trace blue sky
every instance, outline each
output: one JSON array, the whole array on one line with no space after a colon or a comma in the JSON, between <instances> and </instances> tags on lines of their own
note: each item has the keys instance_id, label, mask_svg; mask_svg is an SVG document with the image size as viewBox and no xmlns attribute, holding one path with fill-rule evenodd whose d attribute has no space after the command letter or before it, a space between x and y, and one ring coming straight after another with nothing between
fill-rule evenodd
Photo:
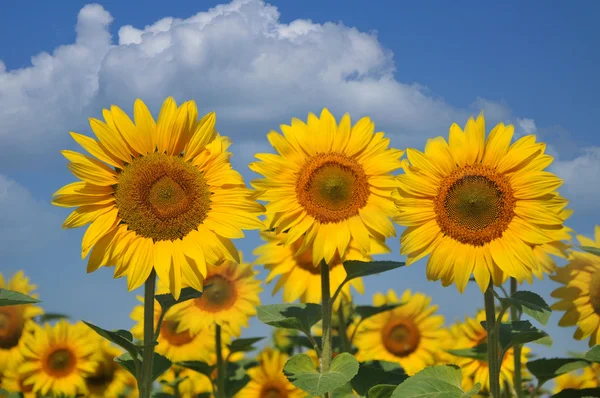
<instances>
[{"instance_id":1,"label":"blue sky","mask_svg":"<svg viewBox=\"0 0 600 398\"><path fill-rule=\"evenodd\" d=\"M570 4L554 1L486 3L461 1L459 9L447 2L402 2L312 1L236 2L214 9L218 2L100 2L98 7L79 1L14 3L4 7L0 19L0 207L0 271L8 275L21 268L37 283L47 312L65 312L112 329L132 326L128 314L137 301L123 280L113 280L110 268L88 275L79 256L82 230L61 230L60 225L69 212L49 205L51 193L72 179L58 150L75 148L67 132L90 133L86 118L99 116L102 108L114 103L129 111L137 95L146 100L154 114L165 97L173 94L178 101L196 99L203 114L216 109L218 131L233 138L234 165L249 179L254 177L246 168L254 153L269 150L264 134L295 117L303 118L327 105L338 118L348 110L355 120L367 114L391 137L393 147L422 147L429 136L446 135L451 122L464 124L468 116L484 110L489 130L496 121L514 122L518 134L534 133L547 142L556 161L552 169L566 180L562 192L571 201L576 213L568 224L580 233L590 235L600 216L595 200L600 194L600 143L594 118L600 106L597 67L600 62L599 35L594 28L600 5L590 0ZM473 313L483 300L474 285L461 296L454 287L446 288L425 279L424 261L413 266L367 280L367 293L356 301L367 303L374 292L392 287L401 293L407 286L431 295L449 322ZM574 330L555 327L560 317L554 314L547 329L558 343L551 349L534 347L539 354L563 355L568 350L584 350L586 344L569 340ZM246 239L236 242L248 258L259 241L256 233L249 233ZM532 288L548 298L556 283L537 280ZM268 330L253 319L246 336L263 334ZM395 253L388 257L399 260L397 237L389 242ZM265 303L274 301L269 285L261 297Z\"/></svg>"}]
</instances>

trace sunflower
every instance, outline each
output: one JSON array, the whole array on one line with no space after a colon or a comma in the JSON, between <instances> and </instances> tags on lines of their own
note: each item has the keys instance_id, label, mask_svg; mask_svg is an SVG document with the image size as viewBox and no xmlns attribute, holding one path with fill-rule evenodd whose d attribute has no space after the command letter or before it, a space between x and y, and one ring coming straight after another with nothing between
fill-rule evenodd
<instances>
[{"instance_id":1,"label":"sunflower","mask_svg":"<svg viewBox=\"0 0 600 398\"><path fill-rule=\"evenodd\" d=\"M170 96L163 104L156 124L145 104L139 98L134 105L135 125L121 109L115 106L103 111L105 122L92 118L89 123L98 140L75 133L70 134L80 145L97 159L72 151L61 152L70 162L67 166L80 181L66 185L53 195L52 204L64 207L78 207L65 221L63 228L79 227L91 223L84 235L82 243L82 258L91 252L88 264L88 273L102 266L115 266L115 277L127 276L129 290L140 287L154 268L159 278L167 283L174 297L178 299L183 282L201 291L206 273L206 262L217 263L226 258L235 261L239 261L237 253L230 239L244 237L242 229L255 229L263 226L256 216L264 209L251 199L252 191L246 188L241 175L231 167L227 150L231 141L215 132L215 113L209 113L198 121L196 104L191 100L178 107Z\"/></svg>"},{"instance_id":2,"label":"sunflower","mask_svg":"<svg viewBox=\"0 0 600 398\"><path fill-rule=\"evenodd\" d=\"M300 238L296 241L286 246L286 234L276 234L267 232L260 234L267 243L255 249L254 254L258 256L256 263L263 264L269 272L265 283L269 283L279 276L278 280L273 289L273 295L283 288L283 301L288 302L293 302L298 299L304 303L320 303L322 298L321 285L320 264L314 265L312 254L310 250L297 254L305 238ZM335 292L345 279L346 273L342 263L346 260L372 261L372 257L363 255L355 240L351 240L344 259L342 260L337 253L329 264L330 272L330 286L331 292ZM338 309L341 301L351 301L351 287L361 294L365 293L362 278L355 278L344 286L339 297L334 303L334 311ZM382 243L372 238L370 254L379 254L389 252L388 248Z\"/></svg>"},{"instance_id":3,"label":"sunflower","mask_svg":"<svg viewBox=\"0 0 600 398\"><path fill-rule=\"evenodd\" d=\"M267 347L259 356L259 365L249 370L248 373L251 379L249 383L234 397L239 398L262 398L266 397L273 398L300 398L308 396L303 391L295 387L286 377L283 372L283 367L288 359L287 355L279 351Z\"/></svg>"},{"instance_id":4,"label":"sunflower","mask_svg":"<svg viewBox=\"0 0 600 398\"><path fill-rule=\"evenodd\" d=\"M565 313L559 322L560 326L577 326L574 336L578 341L590 337L589 345L593 346L600 343L600 257L587 252L571 251L568 264L564 267L557 268L556 273L550 278L564 285L552 291L552 296L561 300L552 305L552 310L565 311ZM600 226L595 226L595 241L584 236L578 235L577 239L582 246L588 246L600 248Z\"/></svg>"},{"instance_id":5,"label":"sunflower","mask_svg":"<svg viewBox=\"0 0 600 398\"><path fill-rule=\"evenodd\" d=\"M162 391L170 394L174 394L174 388L171 384L178 378L182 379L178 385L178 392L177 396L181 398L194 398L203 393L212 393L212 382L208 377L200 373L187 369L174 366L158 378L162 387Z\"/></svg>"},{"instance_id":6,"label":"sunflower","mask_svg":"<svg viewBox=\"0 0 600 398\"><path fill-rule=\"evenodd\" d=\"M388 148L389 142L382 132L374 133L374 124L369 117L362 118L352 128L349 114L345 114L337 126L335 118L324 108L319 119L311 113L306 124L296 118L292 119L291 126L281 125L283 136L272 130L267 136L278 154L257 154L259 161L250 164L250 169L266 177L251 182L258 191L257 198L269 202L266 206L271 228L275 229L276 233L286 232L285 245L291 245L304 235L299 253L312 246L312 265L317 265L323 260L329 265L337 255L344 258L349 250L351 240L354 239L359 250L365 255L371 252L371 237L383 242L387 237L395 236L395 229L390 219L397 211L391 198L392 191L398 187L395 178L389 173L399 168L402 151Z\"/></svg>"},{"instance_id":7,"label":"sunflower","mask_svg":"<svg viewBox=\"0 0 600 398\"><path fill-rule=\"evenodd\" d=\"M126 390L130 375L127 371L115 362L114 359L123 353L98 335L96 340L96 353L98 360L98 364L93 374L86 377L85 381L91 398L117 397Z\"/></svg>"},{"instance_id":8,"label":"sunflower","mask_svg":"<svg viewBox=\"0 0 600 398\"><path fill-rule=\"evenodd\" d=\"M442 315L434 315L438 305L430 305L431 298L421 293L412 294L410 290L406 290L399 301L394 291L390 289L386 296L379 292L374 296L373 303L376 306L395 303L405 303L392 310L384 312L366 319L358 325L354 342L358 350L356 356L359 361L379 360L397 363L403 368L408 375L413 375L427 366L434 364L436 360L436 352L440 350L445 332L443 326L444 319Z\"/></svg>"},{"instance_id":9,"label":"sunflower","mask_svg":"<svg viewBox=\"0 0 600 398\"><path fill-rule=\"evenodd\" d=\"M481 322L486 320L485 310L478 312L475 318L467 317L463 323L458 323L450 326L450 335L454 343L453 349L473 348L483 343L487 343L487 333ZM463 374L463 388L469 388L476 383L480 383L482 387L482 391L489 391L490 386L489 379L489 369L487 360L480 360L476 358L471 358L454 356L453 363L461 367ZM514 351L511 347L506 353L501 364L500 379L500 385L513 385L514 367ZM524 366L527 361L528 354L531 350L523 345L521 352L521 364L523 365L522 374L526 376L528 374ZM503 321L508 321L508 315L504 314Z\"/></svg>"},{"instance_id":10,"label":"sunflower","mask_svg":"<svg viewBox=\"0 0 600 398\"><path fill-rule=\"evenodd\" d=\"M207 265L207 274L205 282L207 286L200 298L186 301L172 310L177 315L179 322L178 331L188 330L193 334L198 333L207 328L213 328L215 324L222 326L224 334L240 337L242 327L248 327L248 321L250 317L256 314L256 306L260 305L259 293L261 292L260 281L255 278L258 272L253 270L252 264L242 263L237 264L229 260L218 266Z\"/></svg>"},{"instance_id":11,"label":"sunflower","mask_svg":"<svg viewBox=\"0 0 600 398\"><path fill-rule=\"evenodd\" d=\"M0 387L10 393L22 393L21 398L37 398L37 394L33 390L33 385L24 385L25 375L20 373L13 369L14 370L7 370L5 374L0 376ZM6 397L0 393L0 397Z\"/></svg>"},{"instance_id":12,"label":"sunflower","mask_svg":"<svg viewBox=\"0 0 600 398\"><path fill-rule=\"evenodd\" d=\"M569 212L563 210L567 202L554 191L563 183L560 179L545 169L554 159L545 153L545 144L536 142L534 135L523 136L511 145L514 127L500 123L492 130L486 140L484 118L481 114L476 121L470 117L464 132L454 123L450 128L448 144L442 136L428 140L424 153L414 149L407 149L408 160L403 161L404 174L397 177L400 187L395 194L400 213L395 218L395 222L407 227L400 238L401 254L407 255L407 265L430 254L427 266L427 275L430 280L442 280L442 285L447 286L455 282L459 292L463 292L472 273L482 292L486 290L491 279L494 285L500 285L509 277L515 277L519 282L532 280L532 275L542 276L544 267L534 253L535 246L569 238L568 230L562 225Z\"/></svg>"},{"instance_id":13,"label":"sunflower","mask_svg":"<svg viewBox=\"0 0 600 398\"><path fill-rule=\"evenodd\" d=\"M14 369L22 357L19 346L23 336L30 331L33 325L32 318L42 314L43 310L40 307L30 304L6 306L0 307L0 375L3 371ZM29 279L24 275L23 271L19 271L6 283L3 276L0 272L0 289L6 289L16 291L37 298L37 293L33 293L37 286L29 284Z\"/></svg>"},{"instance_id":14,"label":"sunflower","mask_svg":"<svg viewBox=\"0 0 600 398\"><path fill-rule=\"evenodd\" d=\"M82 323L72 325L61 319L56 325L35 326L33 332L24 336L23 359L17 370L26 376L23 382L24 386L33 385L33 391L45 396L49 394L74 396L88 393L85 378L93 375L98 365L96 352L97 348L96 340L89 328Z\"/></svg>"},{"instance_id":15,"label":"sunflower","mask_svg":"<svg viewBox=\"0 0 600 398\"><path fill-rule=\"evenodd\" d=\"M561 375L554 379L554 384L553 393L556 394L562 390L571 389L581 389L594 388L600 386L598 376L592 367L586 367L581 372L577 371L574 371Z\"/></svg>"}]
</instances>

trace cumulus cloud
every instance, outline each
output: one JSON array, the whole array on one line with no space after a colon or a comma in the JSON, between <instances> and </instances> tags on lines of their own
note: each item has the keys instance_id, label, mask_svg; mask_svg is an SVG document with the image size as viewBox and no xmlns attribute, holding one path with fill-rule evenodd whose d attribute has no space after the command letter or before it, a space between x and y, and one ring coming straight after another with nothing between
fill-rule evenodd
<instances>
[{"instance_id":1,"label":"cumulus cloud","mask_svg":"<svg viewBox=\"0 0 600 398\"><path fill-rule=\"evenodd\" d=\"M565 182L561 190L561 194L571 200L572 206L576 211L575 215L584 214L589 217L591 213L598 215L598 199L600 196L600 184L597 183L600 172L600 147L589 147L583 149L578 156L570 160L557 160L551 165L551 170L561 177Z\"/></svg>"}]
</instances>

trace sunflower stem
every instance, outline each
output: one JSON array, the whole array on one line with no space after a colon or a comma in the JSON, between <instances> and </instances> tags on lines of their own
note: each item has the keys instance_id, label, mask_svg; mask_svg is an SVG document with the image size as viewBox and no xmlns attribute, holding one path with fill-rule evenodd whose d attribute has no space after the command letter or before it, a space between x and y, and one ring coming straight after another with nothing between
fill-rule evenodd
<instances>
[{"instance_id":1,"label":"sunflower stem","mask_svg":"<svg viewBox=\"0 0 600 398\"><path fill-rule=\"evenodd\" d=\"M516 394L518 398L522 398L523 396L522 384L521 373L521 345L518 344L514 346L514 372L513 383L515 388ZM511 296L515 294L517 290L517 279L510 277L510 292ZM515 322L519 320L520 316L519 315L518 310L515 306L511 306L511 321Z\"/></svg>"},{"instance_id":2,"label":"sunflower stem","mask_svg":"<svg viewBox=\"0 0 600 398\"><path fill-rule=\"evenodd\" d=\"M226 398L225 389L225 363L223 359L221 338L222 336L221 330L221 326L217 324L216 327L215 338L216 344L217 366L217 396L222 398Z\"/></svg>"},{"instance_id":3,"label":"sunflower stem","mask_svg":"<svg viewBox=\"0 0 600 398\"><path fill-rule=\"evenodd\" d=\"M498 345L499 347L498 332L496 328L496 321L495 304L493 290L493 284L490 283L484 295L484 299L486 316L487 342L488 352L488 361L490 385L490 396L493 398L499 398L500 394L499 371L500 371Z\"/></svg>"},{"instance_id":4,"label":"sunflower stem","mask_svg":"<svg viewBox=\"0 0 600 398\"><path fill-rule=\"evenodd\" d=\"M349 352L349 346L346 331L346 321L344 315L344 302L342 299L338 310L339 326L340 348L340 352Z\"/></svg>"},{"instance_id":5,"label":"sunflower stem","mask_svg":"<svg viewBox=\"0 0 600 398\"><path fill-rule=\"evenodd\" d=\"M154 351L154 303L156 276L155 270L153 269L145 283L144 290L144 345L142 359L142 366L141 379L139 382L139 386L140 398L150 398L152 387L152 371Z\"/></svg>"},{"instance_id":6,"label":"sunflower stem","mask_svg":"<svg viewBox=\"0 0 600 398\"><path fill-rule=\"evenodd\" d=\"M325 373L329 372L332 359L332 311L330 285L330 277L329 266L325 261L321 261L321 278L322 300L323 336L322 334L321 367L321 373ZM325 392L324 397L326 398L330 398L331 394Z\"/></svg>"}]
</instances>

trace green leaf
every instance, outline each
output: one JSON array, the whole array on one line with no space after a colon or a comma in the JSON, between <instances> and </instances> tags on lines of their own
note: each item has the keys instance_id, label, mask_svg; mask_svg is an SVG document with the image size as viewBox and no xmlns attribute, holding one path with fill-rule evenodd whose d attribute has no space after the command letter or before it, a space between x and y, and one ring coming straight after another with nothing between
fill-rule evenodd
<instances>
[{"instance_id":1,"label":"green leaf","mask_svg":"<svg viewBox=\"0 0 600 398\"><path fill-rule=\"evenodd\" d=\"M466 392L461 388L462 376L460 368L454 365L439 365L425 368L413 376L407 379L395 389L392 398L442 398L464 398L471 397L479 392L481 387L478 382L471 391Z\"/></svg>"},{"instance_id":2,"label":"green leaf","mask_svg":"<svg viewBox=\"0 0 600 398\"><path fill-rule=\"evenodd\" d=\"M600 388L588 388L584 389L565 389L554 395L552 395L552 398L589 398L600 397Z\"/></svg>"},{"instance_id":3,"label":"green leaf","mask_svg":"<svg viewBox=\"0 0 600 398\"><path fill-rule=\"evenodd\" d=\"M447 350L445 350L449 353L456 356L463 357L471 358L479 360L487 361L487 343L483 343L471 348Z\"/></svg>"},{"instance_id":4,"label":"green leaf","mask_svg":"<svg viewBox=\"0 0 600 398\"><path fill-rule=\"evenodd\" d=\"M353 312L363 319L365 319L383 312L392 310L396 308L405 304L406 303L395 303L391 304L385 304L381 306L367 306L369 305L356 306Z\"/></svg>"},{"instance_id":5,"label":"green leaf","mask_svg":"<svg viewBox=\"0 0 600 398\"><path fill-rule=\"evenodd\" d=\"M39 315L38 320L39 323L44 323L62 319L69 319L71 318L67 315L58 313L46 313Z\"/></svg>"},{"instance_id":6,"label":"green leaf","mask_svg":"<svg viewBox=\"0 0 600 398\"><path fill-rule=\"evenodd\" d=\"M26 295L22 293L6 289L0 289L0 307L4 306L39 303L41 301L34 298Z\"/></svg>"},{"instance_id":7,"label":"green leaf","mask_svg":"<svg viewBox=\"0 0 600 398\"><path fill-rule=\"evenodd\" d=\"M593 254L597 256L600 256L600 248L588 246L583 246L580 248L587 252Z\"/></svg>"},{"instance_id":8,"label":"green leaf","mask_svg":"<svg viewBox=\"0 0 600 398\"><path fill-rule=\"evenodd\" d=\"M541 358L526 363L526 367L530 371L532 375L536 377L540 386L544 384L545 382L563 374L579 369L584 368L590 365L588 361L577 358L549 358L551 359Z\"/></svg>"},{"instance_id":9,"label":"green leaf","mask_svg":"<svg viewBox=\"0 0 600 398\"><path fill-rule=\"evenodd\" d=\"M347 275L345 281L346 282L359 277L363 277L380 273L398 268L404 266L405 262L385 261L376 261L366 262L354 260L348 260L343 263L343 265Z\"/></svg>"},{"instance_id":10,"label":"green leaf","mask_svg":"<svg viewBox=\"0 0 600 398\"><path fill-rule=\"evenodd\" d=\"M397 387L397 385L381 384L383 385L377 385L371 388L368 392L367 397L370 398L391 398L394 391Z\"/></svg>"},{"instance_id":11,"label":"green leaf","mask_svg":"<svg viewBox=\"0 0 600 398\"><path fill-rule=\"evenodd\" d=\"M518 308L528 315L542 324L546 326L551 314L551 310L549 306L542 297L535 293L528 291L517 291L508 298L501 298L500 301L504 303Z\"/></svg>"},{"instance_id":12,"label":"green leaf","mask_svg":"<svg viewBox=\"0 0 600 398\"><path fill-rule=\"evenodd\" d=\"M180 362L177 362L176 365L193 370L206 376L212 379L212 373L215 368L215 366L202 361L184 361Z\"/></svg>"},{"instance_id":13,"label":"green leaf","mask_svg":"<svg viewBox=\"0 0 600 398\"><path fill-rule=\"evenodd\" d=\"M246 352L251 351L255 348L254 344L264 339L264 337L257 337L253 338L242 338L234 340L231 344L228 344L228 346L230 353L242 352Z\"/></svg>"},{"instance_id":14,"label":"green leaf","mask_svg":"<svg viewBox=\"0 0 600 398\"><path fill-rule=\"evenodd\" d=\"M502 348L501 357L503 357L508 350L516 345L532 342L538 342L546 345L551 341L547 333L536 328L528 321L512 321L514 322L501 323L499 329L499 340ZM484 328L486 327L486 321L482 321L481 323Z\"/></svg>"},{"instance_id":15,"label":"green leaf","mask_svg":"<svg viewBox=\"0 0 600 398\"><path fill-rule=\"evenodd\" d=\"M335 357L331 364L330 371L326 373L321 373L317 371L311 358L305 354L298 354L289 359L284 367L284 373L291 382L297 387L305 391L314 396L319 396L337 389L341 387L352 379L357 374L359 367L358 361L350 353L342 353Z\"/></svg>"},{"instance_id":16,"label":"green leaf","mask_svg":"<svg viewBox=\"0 0 600 398\"><path fill-rule=\"evenodd\" d=\"M308 335L312 326L322 319L322 315L321 306L317 304L305 303L307 304L277 304L257 306L257 315L260 321L271 326L289 329L293 329L301 331Z\"/></svg>"},{"instance_id":17,"label":"green leaf","mask_svg":"<svg viewBox=\"0 0 600 398\"><path fill-rule=\"evenodd\" d=\"M585 353L585 358L589 361L596 362L600 363L600 345L593 346L590 350Z\"/></svg>"},{"instance_id":18,"label":"green leaf","mask_svg":"<svg viewBox=\"0 0 600 398\"><path fill-rule=\"evenodd\" d=\"M172 366L172 362L165 357L155 352L153 356L152 377L152 381L154 381L161 375L165 372ZM114 358L114 361L118 363L135 377L136 377L135 367L135 363L132 356L128 353L125 353L120 356ZM143 362L142 356L138 354L138 358L142 364Z\"/></svg>"},{"instance_id":19,"label":"green leaf","mask_svg":"<svg viewBox=\"0 0 600 398\"><path fill-rule=\"evenodd\" d=\"M181 290L180 296L178 300L175 300L171 293L156 295L155 297L161 307L163 313L173 306L180 303L193 299L201 297L202 293L190 287L186 287Z\"/></svg>"},{"instance_id":20,"label":"green leaf","mask_svg":"<svg viewBox=\"0 0 600 398\"><path fill-rule=\"evenodd\" d=\"M137 346L133 344L132 340L133 338L130 332L123 330L109 331L87 322L83 321L83 322L101 336L110 341L125 349L132 356L137 355L138 350Z\"/></svg>"},{"instance_id":21,"label":"green leaf","mask_svg":"<svg viewBox=\"0 0 600 398\"><path fill-rule=\"evenodd\" d=\"M386 371L382 367L379 363L376 362L372 363L360 363L358 372L351 382L353 389L362 396L367 395L371 388L379 384L393 384L397 385L404 381L408 377L402 368L398 368Z\"/></svg>"},{"instance_id":22,"label":"green leaf","mask_svg":"<svg viewBox=\"0 0 600 398\"><path fill-rule=\"evenodd\" d=\"M232 397L236 395L242 388L246 386L251 379L246 373L241 378L237 379L228 379L225 388L227 398L228 397Z\"/></svg>"},{"instance_id":23,"label":"green leaf","mask_svg":"<svg viewBox=\"0 0 600 398\"><path fill-rule=\"evenodd\" d=\"M351 384L348 382L342 386L333 391L331 395L332 395L333 398L356 398L356 396L353 391Z\"/></svg>"}]
</instances>

